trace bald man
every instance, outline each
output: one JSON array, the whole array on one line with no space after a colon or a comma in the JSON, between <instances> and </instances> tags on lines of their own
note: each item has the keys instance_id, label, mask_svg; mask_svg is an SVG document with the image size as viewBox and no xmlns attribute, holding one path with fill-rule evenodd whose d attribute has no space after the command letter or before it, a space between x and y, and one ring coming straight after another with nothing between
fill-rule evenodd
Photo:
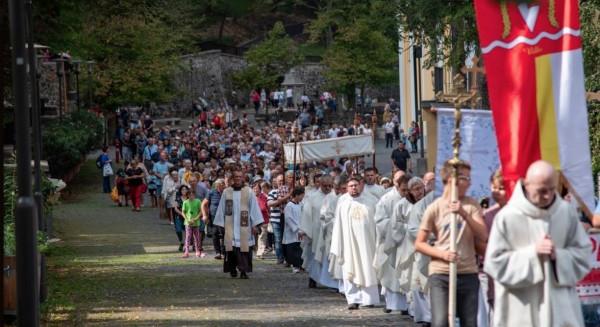
<instances>
[{"instance_id":1,"label":"bald man","mask_svg":"<svg viewBox=\"0 0 600 327\"><path fill-rule=\"evenodd\" d=\"M493 326L584 326L580 302L575 289L576 283L587 274L590 268L589 259L591 244L587 235L579 222L576 210L557 195L556 191L558 180L557 174L549 163L542 161L537 161L530 166L524 180L518 182L508 203L496 216L493 223L485 258L484 270L495 280L495 298Z\"/></svg>"},{"instance_id":2,"label":"bald man","mask_svg":"<svg viewBox=\"0 0 600 327\"><path fill-rule=\"evenodd\" d=\"M405 292L402 292L399 280L399 276L395 270L396 264L396 250L399 245L393 239L393 233L390 229L391 221L395 205L408 195L408 178L403 171L399 170L394 173L393 180L394 185L393 189L383 195L377 204L375 213L376 233L376 251L373 264L382 288L382 294L385 297L386 305L383 312L389 313L392 311L400 311L404 314L408 314L408 306Z\"/></svg>"},{"instance_id":3,"label":"bald man","mask_svg":"<svg viewBox=\"0 0 600 327\"><path fill-rule=\"evenodd\" d=\"M435 174L432 172L428 172L424 174L423 178L423 182L425 185L425 192L428 193L434 190L435 188Z\"/></svg>"}]
</instances>

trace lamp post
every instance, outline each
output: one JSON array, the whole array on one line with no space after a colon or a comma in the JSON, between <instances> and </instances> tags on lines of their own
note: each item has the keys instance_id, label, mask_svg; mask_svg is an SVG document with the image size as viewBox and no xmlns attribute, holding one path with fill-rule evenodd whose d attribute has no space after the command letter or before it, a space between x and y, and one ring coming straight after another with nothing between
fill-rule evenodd
<instances>
[{"instance_id":1,"label":"lamp post","mask_svg":"<svg viewBox=\"0 0 600 327\"><path fill-rule=\"evenodd\" d=\"M15 210L15 228L17 272L17 313L19 326L39 326L39 290L37 286L38 274L37 265L38 261L37 240L37 210L33 196L31 178L31 160L30 113L28 109L26 57L25 49L26 39L26 16L25 1L17 0L9 0L9 11L12 65L12 81L15 115L16 143L17 152L16 156L17 162L17 188L18 192Z\"/></svg>"},{"instance_id":2,"label":"lamp post","mask_svg":"<svg viewBox=\"0 0 600 327\"><path fill-rule=\"evenodd\" d=\"M64 86L63 84L64 68L64 64L65 60L63 59L57 59L55 60L56 66L56 74L58 81L58 108L59 120L62 120L63 110L63 90Z\"/></svg>"},{"instance_id":3,"label":"lamp post","mask_svg":"<svg viewBox=\"0 0 600 327\"><path fill-rule=\"evenodd\" d=\"M92 85L92 81L93 65L96 63L93 61L86 61L87 65L88 81L88 108L91 108L93 104L93 98Z\"/></svg>"},{"instance_id":4,"label":"lamp post","mask_svg":"<svg viewBox=\"0 0 600 327\"><path fill-rule=\"evenodd\" d=\"M372 164L373 168L376 168L376 146L375 142L376 142L377 122L377 114L376 109L373 109L373 114L371 118L372 127L373 145L374 152L373 153Z\"/></svg>"},{"instance_id":5,"label":"lamp post","mask_svg":"<svg viewBox=\"0 0 600 327\"><path fill-rule=\"evenodd\" d=\"M422 133L423 129L423 125L422 114L420 107L421 91L421 67L422 47L419 45L414 45L413 48L414 85L415 111L415 120L419 126L419 142L420 152L421 158L424 158L424 143Z\"/></svg>"},{"instance_id":6,"label":"lamp post","mask_svg":"<svg viewBox=\"0 0 600 327\"><path fill-rule=\"evenodd\" d=\"M190 102L190 106L192 109L192 118L194 115L194 94L193 79L194 73L193 60L190 56L189 61L189 67L190 71L189 82Z\"/></svg>"},{"instance_id":7,"label":"lamp post","mask_svg":"<svg viewBox=\"0 0 600 327\"><path fill-rule=\"evenodd\" d=\"M77 96L76 100L78 112L79 111L81 110L80 95L80 87L79 78L81 61L79 60L74 60L73 62L72 60L73 67L73 71L75 75L76 81L76 92Z\"/></svg>"}]
</instances>

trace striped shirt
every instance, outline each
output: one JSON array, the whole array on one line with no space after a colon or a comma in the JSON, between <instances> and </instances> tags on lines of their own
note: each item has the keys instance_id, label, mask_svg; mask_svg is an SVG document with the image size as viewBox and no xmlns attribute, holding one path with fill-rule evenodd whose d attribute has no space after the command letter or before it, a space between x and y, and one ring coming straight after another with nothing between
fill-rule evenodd
<instances>
[{"instance_id":1,"label":"striped shirt","mask_svg":"<svg viewBox=\"0 0 600 327\"><path fill-rule=\"evenodd\" d=\"M280 206L269 207L270 211L270 215L269 213L270 218L270 222L280 223L282 221L280 220L282 211ZM279 193L278 189L272 189L268 194L268 201L275 201L278 199L278 195Z\"/></svg>"}]
</instances>

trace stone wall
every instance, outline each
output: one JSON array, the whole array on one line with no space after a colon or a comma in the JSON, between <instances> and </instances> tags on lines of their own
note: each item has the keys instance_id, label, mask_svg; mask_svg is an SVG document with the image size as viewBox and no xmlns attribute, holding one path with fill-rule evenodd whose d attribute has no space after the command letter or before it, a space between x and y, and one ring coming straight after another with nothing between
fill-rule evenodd
<instances>
[{"instance_id":1,"label":"stone wall","mask_svg":"<svg viewBox=\"0 0 600 327\"><path fill-rule=\"evenodd\" d=\"M44 101L46 111L41 114L58 115L59 99L59 79L56 73L57 70L57 66L55 62L48 62L46 61L38 64L39 88L40 99ZM77 96L75 79L74 74L66 70L66 74L62 76L63 82L62 97L63 113L71 112L77 109Z\"/></svg>"},{"instance_id":2,"label":"stone wall","mask_svg":"<svg viewBox=\"0 0 600 327\"><path fill-rule=\"evenodd\" d=\"M234 92L231 77L233 72L243 69L246 65L245 60L241 57L223 53L219 50L212 50L184 56L180 59L180 68L173 81L179 96L177 98L175 102L182 108L189 108L192 101L200 97L218 104L225 99L231 104L238 104L248 97L244 94L238 94Z\"/></svg>"},{"instance_id":3,"label":"stone wall","mask_svg":"<svg viewBox=\"0 0 600 327\"><path fill-rule=\"evenodd\" d=\"M192 101L200 97L217 104L226 99L230 105L246 105L249 97L247 90L233 90L232 74L242 69L247 65L244 57L223 53L219 50L212 50L184 56L180 60L180 69L173 79L174 86L178 92L178 96L175 102L180 108L189 108ZM323 92L323 87L325 80L322 74L324 66L317 63L305 63L293 69L296 75L304 85L303 89L310 97L318 97L318 92Z\"/></svg>"}]
</instances>

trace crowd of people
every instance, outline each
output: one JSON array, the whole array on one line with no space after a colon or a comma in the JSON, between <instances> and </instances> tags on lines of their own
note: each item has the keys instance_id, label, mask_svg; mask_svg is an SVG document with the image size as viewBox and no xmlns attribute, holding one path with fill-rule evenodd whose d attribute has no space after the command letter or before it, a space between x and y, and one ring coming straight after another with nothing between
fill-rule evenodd
<instances>
[{"instance_id":1,"label":"crowd of people","mask_svg":"<svg viewBox=\"0 0 600 327\"><path fill-rule=\"evenodd\" d=\"M223 270L232 277L249 278L253 258L264 259L272 256L278 264L290 267L292 273L307 272L309 288L320 286L333 289L345 296L349 310L378 306L383 296L385 312L397 311L422 325L448 326L449 262L456 262L458 290L457 314L461 326L487 326L494 321L496 326L539 325L548 320L581 324L581 313L574 289L575 283L587 273L590 242L571 205L555 194L557 180L552 166L544 162L535 162L508 202L500 170L490 178L490 195L492 206L484 210L480 202L467 196L471 167L467 162L459 164L457 181L452 178L452 164L446 163L439 173L445 189L437 198L433 189L435 174L414 175L406 143L413 142L399 137L398 146L391 154L394 172L391 178L381 176L376 167L366 167L364 158L343 158L294 166L284 164L282 145L296 138L300 141L373 133L368 126L357 123L350 126L331 125L319 128L314 117L308 126L303 126L301 113L297 122L266 123L262 128L248 124L247 120L224 119L225 125L200 118L187 129L166 127L156 128L148 115L136 122L122 113L116 145L125 165L116 172L117 203L126 207L130 201L134 211L140 211L145 191L161 216L174 226L180 250L187 259L190 252L204 258L203 241L205 236L212 238L216 259L223 260ZM450 251L450 214L458 215L459 233L456 251ZM99 165L113 165L105 148ZM557 315L559 304L570 309L568 316ZM451 201L451 187L455 183L459 201ZM552 219L551 227L544 225L543 219ZM556 282L550 282L549 274L554 274Z\"/></svg>"}]
</instances>

